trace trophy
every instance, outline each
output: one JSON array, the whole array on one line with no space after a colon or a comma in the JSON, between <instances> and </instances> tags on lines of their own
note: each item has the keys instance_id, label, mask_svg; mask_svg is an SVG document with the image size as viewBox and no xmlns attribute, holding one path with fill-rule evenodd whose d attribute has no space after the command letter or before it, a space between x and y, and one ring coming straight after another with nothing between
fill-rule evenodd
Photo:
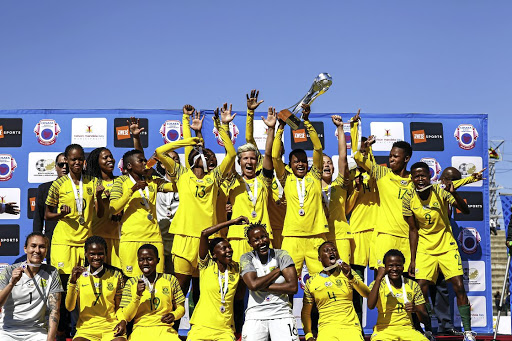
<instances>
[{"instance_id":1,"label":"trophy","mask_svg":"<svg viewBox=\"0 0 512 341\"><path fill-rule=\"evenodd\" d=\"M301 100L292 106L286 109L281 110L278 114L278 119L282 122L284 122L290 126L292 130L297 130L300 123L300 119L296 116L302 109L302 104L310 104L319 96L327 91L332 84L332 77L327 73L321 73L314 79L313 83L308 91Z\"/></svg>"}]
</instances>

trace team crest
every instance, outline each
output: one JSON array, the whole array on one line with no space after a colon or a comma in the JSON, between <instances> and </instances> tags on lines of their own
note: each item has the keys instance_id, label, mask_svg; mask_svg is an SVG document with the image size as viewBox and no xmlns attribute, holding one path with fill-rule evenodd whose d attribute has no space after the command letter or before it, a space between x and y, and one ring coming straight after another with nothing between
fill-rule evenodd
<instances>
[{"instance_id":1,"label":"team crest","mask_svg":"<svg viewBox=\"0 0 512 341\"><path fill-rule=\"evenodd\" d=\"M213 182L213 180L212 179L208 177L207 179L206 177L206 183L208 184L212 184Z\"/></svg>"},{"instance_id":2,"label":"team crest","mask_svg":"<svg viewBox=\"0 0 512 341\"><path fill-rule=\"evenodd\" d=\"M440 165L438 161L434 158L423 158L419 161L426 163L429 167L430 171L430 177L431 181L434 181L438 180L442 170Z\"/></svg>"},{"instance_id":3,"label":"team crest","mask_svg":"<svg viewBox=\"0 0 512 341\"><path fill-rule=\"evenodd\" d=\"M40 282L40 286L43 290L47 285L47 280L45 279L41 279Z\"/></svg>"},{"instance_id":4,"label":"team crest","mask_svg":"<svg viewBox=\"0 0 512 341\"><path fill-rule=\"evenodd\" d=\"M457 140L460 148L467 150L474 149L476 141L479 135L476 129L473 125L469 124L462 124L457 127L455 131L454 136Z\"/></svg>"},{"instance_id":5,"label":"team crest","mask_svg":"<svg viewBox=\"0 0 512 341\"><path fill-rule=\"evenodd\" d=\"M233 144L235 144L236 139L239 134L239 130L237 126L232 122L230 122L229 125L229 129L228 134L230 137ZM225 145L224 144L221 138L217 129L217 128L214 127L213 129L213 133L215 136L218 144L223 147Z\"/></svg>"},{"instance_id":6,"label":"team crest","mask_svg":"<svg viewBox=\"0 0 512 341\"><path fill-rule=\"evenodd\" d=\"M230 274L229 275L229 281L230 281L234 282L235 280L234 275Z\"/></svg>"},{"instance_id":7,"label":"team crest","mask_svg":"<svg viewBox=\"0 0 512 341\"><path fill-rule=\"evenodd\" d=\"M39 121L34 128L34 132L38 138L38 142L42 145L46 145L46 146L54 144L56 142L57 136L61 130L59 124L54 120L48 119L44 119Z\"/></svg>"},{"instance_id":8,"label":"team crest","mask_svg":"<svg viewBox=\"0 0 512 341\"><path fill-rule=\"evenodd\" d=\"M162 293L166 295L169 295L169 288L165 287L162 289Z\"/></svg>"},{"instance_id":9,"label":"team crest","mask_svg":"<svg viewBox=\"0 0 512 341\"><path fill-rule=\"evenodd\" d=\"M113 291L114 290L114 286L113 283L109 282L107 285L107 289L110 291Z\"/></svg>"},{"instance_id":10,"label":"team crest","mask_svg":"<svg viewBox=\"0 0 512 341\"><path fill-rule=\"evenodd\" d=\"M166 120L162 125L160 129L160 132L163 138L163 139L166 144L172 142L174 142L182 138L182 126L180 121L178 120Z\"/></svg>"},{"instance_id":11,"label":"team crest","mask_svg":"<svg viewBox=\"0 0 512 341\"><path fill-rule=\"evenodd\" d=\"M336 286L341 287L342 285L342 281L339 279L338 278L335 282Z\"/></svg>"},{"instance_id":12,"label":"team crest","mask_svg":"<svg viewBox=\"0 0 512 341\"><path fill-rule=\"evenodd\" d=\"M154 192L154 188L150 186L148 186L149 193L150 192Z\"/></svg>"},{"instance_id":13,"label":"team crest","mask_svg":"<svg viewBox=\"0 0 512 341\"><path fill-rule=\"evenodd\" d=\"M458 240L461 245L463 252L467 254L472 254L476 252L479 244L481 240L481 237L479 233L476 228L471 227L467 228L462 228L458 236Z\"/></svg>"},{"instance_id":14,"label":"team crest","mask_svg":"<svg viewBox=\"0 0 512 341\"><path fill-rule=\"evenodd\" d=\"M92 195L92 188L87 187L89 188L87 188L87 193L88 195Z\"/></svg>"},{"instance_id":15,"label":"team crest","mask_svg":"<svg viewBox=\"0 0 512 341\"><path fill-rule=\"evenodd\" d=\"M13 175L13 173L17 166L17 164L14 158L9 154L0 154L0 181L7 181L11 179Z\"/></svg>"}]
</instances>

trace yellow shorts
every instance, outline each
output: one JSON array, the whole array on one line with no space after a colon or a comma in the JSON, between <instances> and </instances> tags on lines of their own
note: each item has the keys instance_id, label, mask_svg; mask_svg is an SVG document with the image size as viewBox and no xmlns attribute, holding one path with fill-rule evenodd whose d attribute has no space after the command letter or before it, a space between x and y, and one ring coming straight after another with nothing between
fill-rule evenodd
<instances>
[{"instance_id":1,"label":"yellow shorts","mask_svg":"<svg viewBox=\"0 0 512 341\"><path fill-rule=\"evenodd\" d=\"M134 277L138 276L142 274L138 265L138 250L142 245L146 244L150 244L154 245L157 249L160 260L157 266L156 271L162 273L164 269L164 259L163 242L137 242L121 241L119 245L119 255L121 262L121 268L125 275L129 277Z\"/></svg>"},{"instance_id":2,"label":"yellow shorts","mask_svg":"<svg viewBox=\"0 0 512 341\"><path fill-rule=\"evenodd\" d=\"M340 258L346 263L350 264L351 254L351 249L352 239L336 239L335 242Z\"/></svg>"},{"instance_id":3,"label":"yellow shorts","mask_svg":"<svg viewBox=\"0 0 512 341\"><path fill-rule=\"evenodd\" d=\"M437 255L431 255L419 252L416 255L416 260L415 277L417 280L421 279L431 281L435 283L437 281L439 270L442 272L446 280L454 277L463 275L463 269L459 251L456 249Z\"/></svg>"},{"instance_id":4,"label":"yellow shorts","mask_svg":"<svg viewBox=\"0 0 512 341\"><path fill-rule=\"evenodd\" d=\"M282 239L283 241L282 233L282 229L272 229L273 235L272 243L274 248L279 249L281 249L282 245Z\"/></svg>"},{"instance_id":5,"label":"yellow shorts","mask_svg":"<svg viewBox=\"0 0 512 341\"><path fill-rule=\"evenodd\" d=\"M129 338L130 341L144 341L148 340L157 341L180 341L179 334L172 328L172 324L168 327L164 326L136 326L133 331Z\"/></svg>"},{"instance_id":6,"label":"yellow shorts","mask_svg":"<svg viewBox=\"0 0 512 341\"><path fill-rule=\"evenodd\" d=\"M387 341L391 340L396 341L428 341L428 339L422 334L410 326L397 326L393 327L389 327L383 328L379 330L375 327L371 337L370 341Z\"/></svg>"},{"instance_id":7,"label":"yellow shorts","mask_svg":"<svg viewBox=\"0 0 512 341\"><path fill-rule=\"evenodd\" d=\"M344 328L337 325L327 325L319 329L318 334L316 341L364 341L362 334L361 328Z\"/></svg>"},{"instance_id":8,"label":"yellow shorts","mask_svg":"<svg viewBox=\"0 0 512 341\"><path fill-rule=\"evenodd\" d=\"M96 330L89 328L79 328L73 338L73 340L80 338L84 338L91 341L111 341L117 337L114 337L114 333L113 328L117 325L118 321L115 321L112 328L109 328L108 331L99 332ZM125 335L119 336L126 340L126 336Z\"/></svg>"},{"instance_id":9,"label":"yellow shorts","mask_svg":"<svg viewBox=\"0 0 512 341\"><path fill-rule=\"evenodd\" d=\"M198 275L198 258L199 246L200 238L176 234L174 238L172 249L172 259L174 266L174 272L185 275Z\"/></svg>"},{"instance_id":10,"label":"yellow shorts","mask_svg":"<svg viewBox=\"0 0 512 341\"><path fill-rule=\"evenodd\" d=\"M404 272L407 272L410 262L410 251L409 238L405 238L392 235L380 232L378 232L376 237L375 250L375 254L377 261L378 267L384 267L383 258L386 252L392 249L396 249L402 252L405 258Z\"/></svg>"},{"instance_id":11,"label":"yellow shorts","mask_svg":"<svg viewBox=\"0 0 512 341\"><path fill-rule=\"evenodd\" d=\"M352 233L353 243L351 243L351 264L362 266L366 267L370 261L370 251L372 248L372 240L373 230L369 230L365 231Z\"/></svg>"},{"instance_id":12,"label":"yellow shorts","mask_svg":"<svg viewBox=\"0 0 512 341\"><path fill-rule=\"evenodd\" d=\"M323 270L323 266L318 259L318 249L321 244L326 241L324 235L315 235L317 236L298 237L290 236L286 236L283 238L282 249L287 251L294 261L297 273L299 277L301 273L304 261L305 261L309 272L311 274L317 273Z\"/></svg>"},{"instance_id":13,"label":"yellow shorts","mask_svg":"<svg viewBox=\"0 0 512 341\"><path fill-rule=\"evenodd\" d=\"M249 244L247 239L229 239L229 242L233 250L233 258L232 256L233 261L240 262L240 257L245 253L253 251L252 247Z\"/></svg>"},{"instance_id":14,"label":"yellow shorts","mask_svg":"<svg viewBox=\"0 0 512 341\"><path fill-rule=\"evenodd\" d=\"M121 262L119 254L119 247L120 241L119 239L105 238L104 238L107 244L108 251L107 254L107 258L106 263L118 268L121 268Z\"/></svg>"},{"instance_id":15,"label":"yellow shorts","mask_svg":"<svg viewBox=\"0 0 512 341\"><path fill-rule=\"evenodd\" d=\"M376 240L378 232L377 232L374 230L371 235L370 240L370 244L371 246L369 256L369 267L373 269L377 269L378 265L377 264L376 252L376 248L375 245L377 245L376 242Z\"/></svg>"},{"instance_id":16,"label":"yellow shorts","mask_svg":"<svg viewBox=\"0 0 512 341\"><path fill-rule=\"evenodd\" d=\"M187 341L234 341L236 340L232 330L219 330L197 325L193 325L190 330L187 336Z\"/></svg>"},{"instance_id":17,"label":"yellow shorts","mask_svg":"<svg viewBox=\"0 0 512 341\"><path fill-rule=\"evenodd\" d=\"M51 264L57 267L59 274L71 274L73 267L80 265L84 265L84 246L72 246L61 244L52 244L51 253Z\"/></svg>"}]
</instances>

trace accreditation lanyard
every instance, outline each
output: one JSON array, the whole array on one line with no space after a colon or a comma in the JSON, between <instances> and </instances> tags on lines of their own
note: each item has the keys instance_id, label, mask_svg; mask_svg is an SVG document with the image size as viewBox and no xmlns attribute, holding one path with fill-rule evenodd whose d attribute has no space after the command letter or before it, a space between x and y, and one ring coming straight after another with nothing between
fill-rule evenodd
<instances>
[{"instance_id":1,"label":"accreditation lanyard","mask_svg":"<svg viewBox=\"0 0 512 341\"><path fill-rule=\"evenodd\" d=\"M329 207L331 196L331 184L329 184L328 187L327 192L323 190L322 189L322 194L324 202L324 203L328 209Z\"/></svg>"},{"instance_id":2,"label":"accreditation lanyard","mask_svg":"<svg viewBox=\"0 0 512 341\"><path fill-rule=\"evenodd\" d=\"M155 292L155 284L158 278L158 273L157 273L153 282L154 283L150 283L150 282L147 277L144 276L142 277L145 284L151 294L154 294Z\"/></svg>"},{"instance_id":3,"label":"accreditation lanyard","mask_svg":"<svg viewBox=\"0 0 512 341\"><path fill-rule=\"evenodd\" d=\"M302 210L304 207L305 196L306 192L305 187L305 178L301 179L303 181L300 181L297 177L296 181L297 191L299 201L299 205Z\"/></svg>"},{"instance_id":4,"label":"accreditation lanyard","mask_svg":"<svg viewBox=\"0 0 512 341\"><path fill-rule=\"evenodd\" d=\"M388 275L386 275L385 278L385 280L389 290L393 297L395 297L398 301L398 294L395 294L393 291ZM408 301L405 286L405 282L403 276L401 277L402 283L402 289L404 304L408 303Z\"/></svg>"},{"instance_id":5,"label":"accreditation lanyard","mask_svg":"<svg viewBox=\"0 0 512 341\"><path fill-rule=\"evenodd\" d=\"M249 184L244 180L244 181L250 202L251 201L253 208L254 212L256 209L256 204L258 193L258 180L259 179L255 178L253 188L253 190L251 190L251 188Z\"/></svg>"},{"instance_id":6,"label":"accreditation lanyard","mask_svg":"<svg viewBox=\"0 0 512 341\"><path fill-rule=\"evenodd\" d=\"M225 298L226 295L228 290L228 283L229 279L228 274L228 267L226 264L226 269L224 272L224 285L222 282L222 276L220 270L218 270L218 279L221 296L221 303L224 304L226 303Z\"/></svg>"},{"instance_id":7,"label":"accreditation lanyard","mask_svg":"<svg viewBox=\"0 0 512 341\"><path fill-rule=\"evenodd\" d=\"M75 200L76 206L77 211L80 216L83 216L83 186L82 175L80 178L79 183L79 187L78 191L73 180L70 173L67 174L67 175L71 182L73 192Z\"/></svg>"},{"instance_id":8,"label":"accreditation lanyard","mask_svg":"<svg viewBox=\"0 0 512 341\"><path fill-rule=\"evenodd\" d=\"M143 203L146 209L149 211L149 192L148 187L147 185L144 189L144 193L139 187L138 191L143 201ZM129 174L129 178L135 186L136 182L133 177Z\"/></svg>"}]
</instances>

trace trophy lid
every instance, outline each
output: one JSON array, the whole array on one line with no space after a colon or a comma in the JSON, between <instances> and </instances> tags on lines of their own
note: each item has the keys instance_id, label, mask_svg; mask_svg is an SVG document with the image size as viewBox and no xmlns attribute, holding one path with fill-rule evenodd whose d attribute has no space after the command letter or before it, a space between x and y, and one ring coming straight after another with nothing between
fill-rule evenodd
<instances>
[{"instance_id":1,"label":"trophy lid","mask_svg":"<svg viewBox=\"0 0 512 341\"><path fill-rule=\"evenodd\" d=\"M332 84L332 77L327 73L320 73L314 80L313 90L316 91L323 91L323 92L327 91Z\"/></svg>"}]
</instances>

